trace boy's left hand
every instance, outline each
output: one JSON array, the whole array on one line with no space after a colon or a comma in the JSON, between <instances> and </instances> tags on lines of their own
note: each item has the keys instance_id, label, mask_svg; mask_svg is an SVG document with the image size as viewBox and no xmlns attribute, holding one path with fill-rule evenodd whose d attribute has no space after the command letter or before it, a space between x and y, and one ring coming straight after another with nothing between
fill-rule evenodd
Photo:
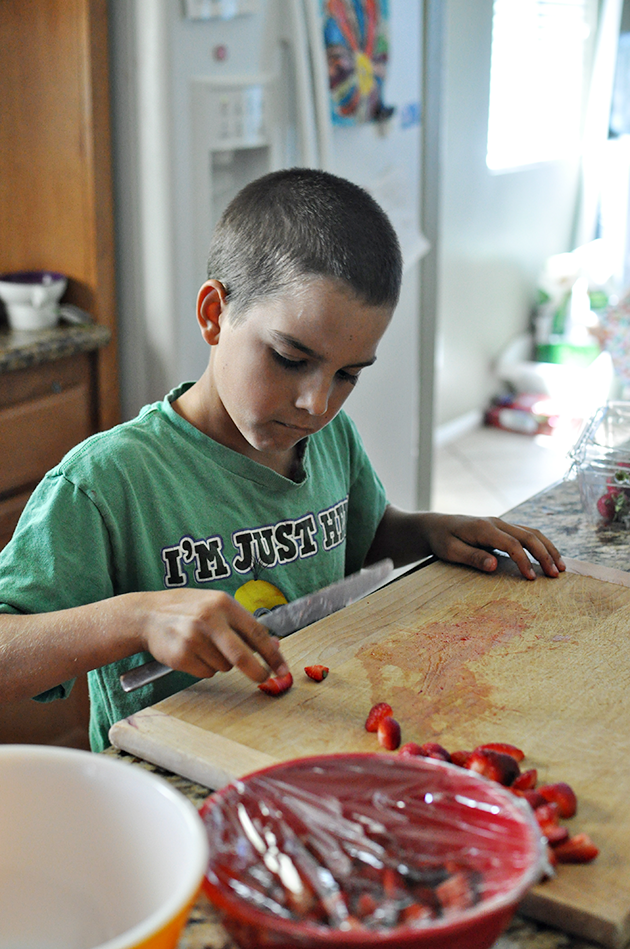
<instances>
[{"instance_id":1,"label":"boy's left hand","mask_svg":"<svg viewBox=\"0 0 630 949\"><path fill-rule=\"evenodd\" d=\"M424 536L433 554L443 560L469 565L485 572L493 572L498 566L497 558L491 551L495 549L506 552L516 564L524 577L533 580L536 575L526 551L532 555L547 576L556 577L566 569L560 554L552 542L537 529L510 524L497 517L475 517L463 515L447 515L435 513L421 515Z\"/></svg>"}]
</instances>

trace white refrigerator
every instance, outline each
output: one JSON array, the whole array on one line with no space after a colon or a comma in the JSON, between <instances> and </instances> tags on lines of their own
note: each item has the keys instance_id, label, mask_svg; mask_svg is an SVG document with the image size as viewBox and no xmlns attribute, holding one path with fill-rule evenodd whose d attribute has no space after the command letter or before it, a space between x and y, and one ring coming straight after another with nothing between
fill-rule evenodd
<instances>
[{"instance_id":1,"label":"white refrigerator","mask_svg":"<svg viewBox=\"0 0 630 949\"><path fill-rule=\"evenodd\" d=\"M402 298L373 365L364 374L345 406L355 421L392 502L406 509L417 505L419 413L420 260L428 246L420 231L422 1L412 0L319 0L110 0L109 10L120 345L123 411L127 418L184 379L197 379L209 358L194 319L197 290L206 277L205 264L212 227L228 201L248 181L271 170L299 165L325 168L366 188L388 212L400 238L405 262ZM381 120L361 121L361 114L340 115L344 104L339 85L331 97L326 50L337 40L347 45L357 70L345 78L348 88L366 91L365 67L385 74L379 85ZM380 58L376 63L370 17L379 18ZM331 22L340 34L331 37Z\"/></svg>"}]
</instances>

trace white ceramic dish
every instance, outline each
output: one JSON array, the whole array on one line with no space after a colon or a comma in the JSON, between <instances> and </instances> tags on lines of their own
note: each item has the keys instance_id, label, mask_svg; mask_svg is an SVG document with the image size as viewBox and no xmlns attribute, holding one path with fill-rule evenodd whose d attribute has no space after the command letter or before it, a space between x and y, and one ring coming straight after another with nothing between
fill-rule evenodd
<instances>
[{"instance_id":1,"label":"white ceramic dish","mask_svg":"<svg viewBox=\"0 0 630 949\"><path fill-rule=\"evenodd\" d=\"M0 296L6 307L9 324L12 329L29 331L47 328L55 325L59 318L59 301L67 286L67 280L63 275L48 271L23 271L0 276Z\"/></svg>"},{"instance_id":2,"label":"white ceramic dish","mask_svg":"<svg viewBox=\"0 0 630 949\"><path fill-rule=\"evenodd\" d=\"M165 949L176 946L207 866L208 850L204 826L192 804L164 780L140 768L109 757L78 750L34 745L0 745L0 946L15 949L137 949Z\"/></svg>"}]
</instances>

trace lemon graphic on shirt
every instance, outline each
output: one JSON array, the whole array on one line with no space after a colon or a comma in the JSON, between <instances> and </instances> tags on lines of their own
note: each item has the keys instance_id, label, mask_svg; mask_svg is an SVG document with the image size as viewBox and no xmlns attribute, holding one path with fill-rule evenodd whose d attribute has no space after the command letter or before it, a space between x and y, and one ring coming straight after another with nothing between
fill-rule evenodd
<instances>
[{"instance_id":1,"label":"lemon graphic on shirt","mask_svg":"<svg viewBox=\"0 0 630 949\"><path fill-rule=\"evenodd\" d=\"M288 602L285 596L276 586L264 580L254 579L247 582L238 589L234 595L235 599L246 609L256 617L269 612L274 608Z\"/></svg>"}]
</instances>

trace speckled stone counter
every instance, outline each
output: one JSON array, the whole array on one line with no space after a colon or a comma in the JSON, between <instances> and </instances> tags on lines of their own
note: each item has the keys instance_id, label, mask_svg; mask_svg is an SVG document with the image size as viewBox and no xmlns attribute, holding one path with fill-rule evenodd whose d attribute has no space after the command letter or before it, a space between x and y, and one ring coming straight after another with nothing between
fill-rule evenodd
<instances>
[{"instance_id":1,"label":"speckled stone counter","mask_svg":"<svg viewBox=\"0 0 630 949\"><path fill-rule=\"evenodd\" d=\"M557 483L506 513L505 518L512 522L538 528L549 537L565 557L630 572L630 531L593 526L583 512L577 482L569 480Z\"/></svg>"},{"instance_id":2,"label":"speckled stone counter","mask_svg":"<svg viewBox=\"0 0 630 949\"><path fill-rule=\"evenodd\" d=\"M111 332L106 326L95 324L83 324L79 325L59 325L49 329L33 331L15 331L5 328L0 329L0 373L10 372L79 353L95 350L107 344L111 337Z\"/></svg>"},{"instance_id":3,"label":"speckled stone counter","mask_svg":"<svg viewBox=\"0 0 630 949\"><path fill-rule=\"evenodd\" d=\"M505 516L510 521L538 528L554 541L565 557L630 571L630 532L601 530L590 525L583 513L576 482L569 481L556 484L509 511ZM535 921L516 916L507 930L495 943L494 949L594 949L596 944L567 934ZM216 913L203 895L194 907L177 949L238 949L219 922ZM198 807L210 790L124 753L109 749L105 754L113 754L162 776L180 790Z\"/></svg>"}]
</instances>

